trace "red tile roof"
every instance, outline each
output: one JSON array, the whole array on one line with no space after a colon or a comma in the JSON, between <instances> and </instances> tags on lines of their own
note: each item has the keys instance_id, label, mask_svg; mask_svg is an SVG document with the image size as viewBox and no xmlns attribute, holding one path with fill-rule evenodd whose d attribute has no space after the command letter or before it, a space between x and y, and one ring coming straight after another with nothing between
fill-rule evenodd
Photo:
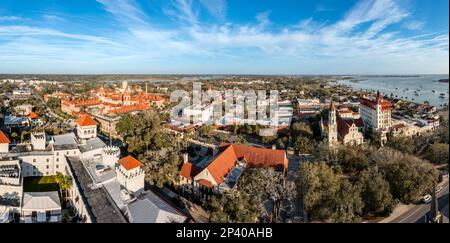
<instances>
[{"instance_id":1,"label":"red tile roof","mask_svg":"<svg viewBox=\"0 0 450 243\"><path fill-rule=\"evenodd\" d=\"M199 182L199 184L209 188L213 188L213 186L211 182L207 180L203 179L202 178Z\"/></svg>"},{"instance_id":2,"label":"red tile roof","mask_svg":"<svg viewBox=\"0 0 450 243\"><path fill-rule=\"evenodd\" d=\"M277 150L253 147L234 144L227 144L221 146L219 153L206 168L217 184L221 184L239 160L243 160L248 166L255 167L269 167L281 170L287 170L288 165L288 161L283 150ZM191 180L202 171L202 169L190 163L185 163L182 168L180 174L183 177ZM200 184L208 187L212 187L212 183L207 181L203 182L199 181Z\"/></svg>"},{"instance_id":3,"label":"red tile roof","mask_svg":"<svg viewBox=\"0 0 450 243\"><path fill-rule=\"evenodd\" d=\"M132 156L128 156L119 160L119 164L123 166L127 171L134 169L138 167L141 167L145 165L133 157Z\"/></svg>"},{"instance_id":4,"label":"red tile roof","mask_svg":"<svg viewBox=\"0 0 450 243\"><path fill-rule=\"evenodd\" d=\"M238 145L232 145L236 151L236 155L239 159L244 158L247 163L251 166L256 167L268 167L275 168L281 170L287 170L288 166L288 161L284 150L277 150L262 148L257 148L248 146Z\"/></svg>"},{"instance_id":5,"label":"red tile roof","mask_svg":"<svg viewBox=\"0 0 450 243\"><path fill-rule=\"evenodd\" d=\"M195 176L199 173L200 173L202 169L197 166L192 164L188 162L183 165L180 174L181 176L186 178L192 181Z\"/></svg>"},{"instance_id":6,"label":"red tile roof","mask_svg":"<svg viewBox=\"0 0 450 243\"><path fill-rule=\"evenodd\" d=\"M138 94L131 97L131 100L136 101L144 102L153 101L164 101L164 98L158 95L148 94Z\"/></svg>"},{"instance_id":7,"label":"red tile roof","mask_svg":"<svg viewBox=\"0 0 450 243\"><path fill-rule=\"evenodd\" d=\"M339 133L341 137L345 137L349 132L349 129L354 125L357 127L364 127L364 124L362 119L343 119L339 116L337 116L338 133Z\"/></svg>"},{"instance_id":8,"label":"red tile roof","mask_svg":"<svg viewBox=\"0 0 450 243\"><path fill-rule=\"evenodd\" d=\"M406 127L404 123L399 123L401 124L397 124L391 127L394 129L401 129Z\"/></svg>"},{"instance_id":9,"label":"red tile roof","mask_svg":"<svg viewBox=\"0 0 450 243\"><path fill-rule=\"evenodd\" d=\"M98 123L94 121L90 116L86 115L85 115L83 116L82 116L76 120L76 122L79 126L83 127L88 126L96 126L97 124Z\"/></svg>"},{"instance_id":10,"label":"red tile roof","mask_svg":"<svg viewBox=\"0 0 450 243\"><path fill-rule=\"evenodd\" d=\"M217 184L221 184L222 182L228 174L233 168L236 164L237 160L236 154L233 146L230 145L222 151L208 166L207 168L209 172L216 182Z\"/></svg>"},{"instance_id":11,"label":"red tile roof","mask_svg":"<svg viewBox=\"0 0 450 243\"><path fill-rule=\"evenodd\" d=\"M226 145L221 148L222 152L211 162L207 168L209 172L217 183L218 184L222 183L224 179L233 168L238 160L244 160L248 166L257 167L269 167L281 170L287 170L288 165L288 161L285 155L285 150L277 150L261 148L257 148L253 147L234 144L230 145Z\"/></svg>"},{"instance_id":12,"label":"red tile roof","mask_svg":"<svg viewBox=\"0 0 450 243\"><path fill-rule=\"evenodd\" d=\"M139 104L123 106L121 107L110 111L111 114L121 114L138 111L145 111L149 109L149 108L148 104L142 103Z\"/></svg>"},{"instance_id":13,"label":"red tile roof","mask_svg":"<svg viewBox=\"0 0 450 243\"><path fill-rule=\"evenodd\" d=\"M3 144L10 143L10 141L6 134L4 134L1 130L0 132L0 143Z\"/></svg>"},{"instance_id":14,"label":"red tile roof","mask_svg":"<svg viewBox=\"0 0 450 243\"><path fill-rule=\"evenodd\" d=\"M379 93L378 93L376 98L370 97L365 96L361 97L360 101L361 105L363 105L372 109L375 109L376 105L378 104L382 106L382 109L383 111L392 110L392 103L389 101L385 100L381 97L379 95Z\"/></svg>"},{"instance_id":15,"label":"red tile roof","mask_svg":"<svg viewBox=\"0 0 450 243\"><path fill-rule=\"evenodd\" d=\"M28 116L29 119L36 119L40 116L35 113L36 112L31 112Z\"/></svg>"}]
</instances>

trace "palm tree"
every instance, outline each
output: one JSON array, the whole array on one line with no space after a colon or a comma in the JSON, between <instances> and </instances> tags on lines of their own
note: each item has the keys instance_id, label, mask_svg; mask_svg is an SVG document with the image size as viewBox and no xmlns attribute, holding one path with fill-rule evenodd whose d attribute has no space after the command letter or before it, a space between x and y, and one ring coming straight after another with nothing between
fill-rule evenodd
<instances>
[{"instance_id":1,"label":"palm tree","mask_svg":"<svg viewBox=\"0 0 450 243\"><path fill-rule=\"evenodd\" d=\"M64 191L64 198L68 197L67 196L67 191L69 191L71 189L72 185L72 181L70 176L62 174L61 172L57 172L57 174L55 178L55 182L58 184L60 189L61 194L62 196Z\"/></svg>"}]
</instances>

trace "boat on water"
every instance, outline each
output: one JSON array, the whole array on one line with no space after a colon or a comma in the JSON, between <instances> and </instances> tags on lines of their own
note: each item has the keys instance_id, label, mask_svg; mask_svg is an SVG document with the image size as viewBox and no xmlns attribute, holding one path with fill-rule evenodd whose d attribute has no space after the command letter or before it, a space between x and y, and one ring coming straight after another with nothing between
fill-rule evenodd
<instances>
[{"instance_id":1,"label":"boat on water","mask_svg":"<svg viewBox=\"0 0 450 243\"><path fill-rule=\"evenodd\" d=\"M434 93L436 93L436 91L434 90L431 91Z\"/></svg>"},{"instance_id":2,"label":"boat on water","mask_svg":"<svg viewBox=\"0 0 450 243\"><path fill-rule=\"evenodd\" d=\"M446 97L445 93L441 93L439 97L442 98L446 98Z\"/></svg>"}]
</instances>

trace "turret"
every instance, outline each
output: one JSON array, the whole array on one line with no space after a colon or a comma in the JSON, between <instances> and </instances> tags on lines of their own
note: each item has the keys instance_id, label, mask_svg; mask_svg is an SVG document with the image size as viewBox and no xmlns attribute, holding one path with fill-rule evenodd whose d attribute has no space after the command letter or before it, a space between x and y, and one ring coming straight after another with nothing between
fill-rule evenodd
<instances>
[{"instance_id":1,"label":"turret","mask_svg":"<svg viewBox=\"0 0 450 243\"><path fill-rule=\"evenodd\" d=\"M118 163L119 158L120 154L120 150L118 147L114 146L107 146L102 149L102 162L103 164L108 166L113 169L115 169Z\"/></svg>"},{"instance_id":2,"label":"turret","mask_svg":"<svg viewBox=\"0 0 450 243\"><path fill-rule=\"evenodd\" d=\"M45 132L34 132L32 133L31 134L31 143L34 151L35 150L45 150L46 146L46 137Z\"/></svg>"}]
</instances>

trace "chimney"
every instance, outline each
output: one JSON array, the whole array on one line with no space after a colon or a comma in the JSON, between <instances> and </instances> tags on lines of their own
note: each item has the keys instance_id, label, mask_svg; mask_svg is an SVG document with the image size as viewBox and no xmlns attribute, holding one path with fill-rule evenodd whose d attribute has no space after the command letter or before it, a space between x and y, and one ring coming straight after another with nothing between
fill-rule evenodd
<instances>
[{"instance_id":1,"label":"chimney","mask_svg":"<svg viewBox=\"0 0 450 243\"><path fill-rule=\"evenodd\" d=\"M189 162L189 157L187 152L186 152L184 153L183 154L183 163L185 164Z\"/></svg>"}]
</instances>

